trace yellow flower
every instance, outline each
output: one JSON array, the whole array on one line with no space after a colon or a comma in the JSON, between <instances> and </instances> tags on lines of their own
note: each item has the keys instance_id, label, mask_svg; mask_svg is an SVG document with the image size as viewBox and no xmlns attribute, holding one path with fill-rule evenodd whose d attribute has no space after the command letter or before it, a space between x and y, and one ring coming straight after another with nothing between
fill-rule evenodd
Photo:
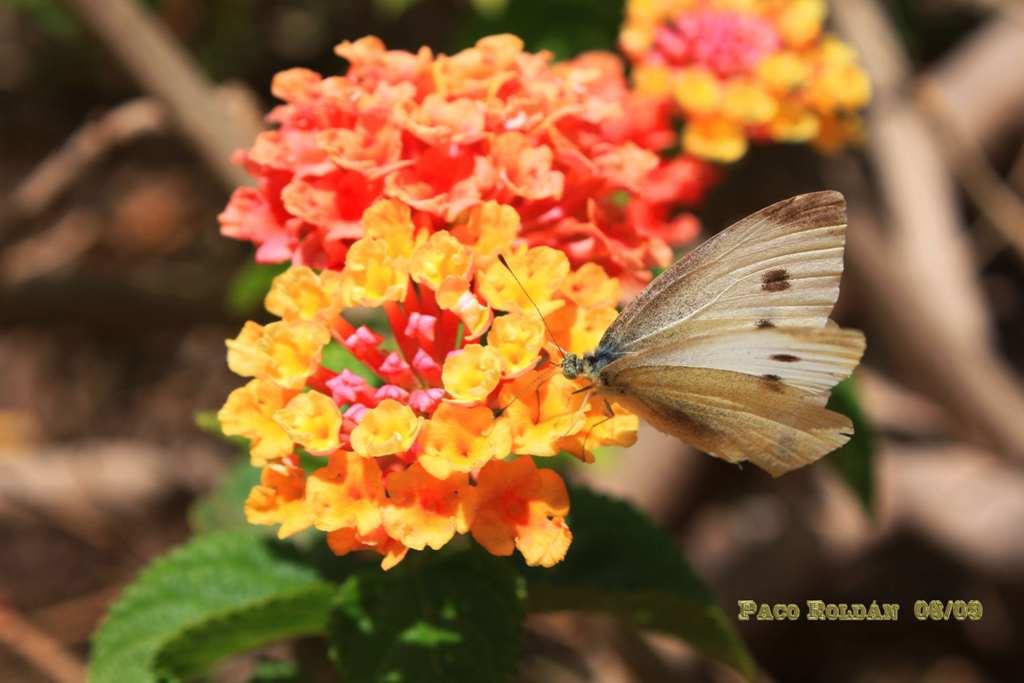
<instances>
[{"instance_id":1,"label":"yellow flower","mask_svg":"<svg viewBox=\"0 0 1024 683\"><path fill-rule=\"evenodd\" d=\"M410 208L403 203L392 199L382 199L375 202L363 213L362 220L364 236L383 240L386 246L386 252L391 259L407 259L412 255L415 244L413 223Z\"/></svg>"},{"instance_id":2,"label":"yellow flower","mask_svg":"<svg viewBox=\"0 0 1024 683\"><path fill-rule=\"evenodd\" d=\"M311 453L317 455L326 455L336 450L340 446L339 437L342 421L340 410L331 398L316 391L310 391L293 397L286 406L277 411L273 417L274 421L285 430L290 438Z\"/></svg>"},{"instance_id":3,"label":"yellow flower","mask_svg":"<svg viewBox=\"0 0 1024 683\"><path fill-rule=\"evenodd\" d=\"M722 91L717 78L709 69L694 67L681 70L675 75L675 97L680 106L688 113L698 115L709 114L718 110L721 103Z\"/></svg>"},{"instance_id":4,"label":"yellow flower","mask_svg":"<svg viewBox=\"0 0 1024 683\"><path fill-rule=\"evenodd\" d=\"M779 95L784 95L802 88L807 83L811 76L810 64L796 52L788 51L781 51L765 58L758 67L758 74L768 88Z\"/></svg>"},{"instance_id":5,"label":"yellow flower","mask_svg":"<svg viewBox=\"0 0 1024 683\"><path fill-rule=\"evenodd\" d=\"M338 271L324 271L319 275L306 266L293 266L274 278L271 288L265 299L265 307L267 311L276 315L286 321L300 320L317 322L328 325L338 316L344 304L342 296L342 279Z\"/></svg>"},{"instance_id":6,"label":"yellow flower","mask_svg":"<svg viewBox=\"0 0 1024 683\"><path fill-rule=\"evenodd\" d=\"M410 448L415 440L421 425L421 420L411 408L393 399L385 399L375 407L368 410L350 436L352 447L360 456L372 458L404 452Z\"/></svg>"},{"instance_id":7,"label":"yellow flower","mask_svg":"<svg viewBox=\"0 0 1024 683\"><path fill-rule=\"evenodd\" d=\"M819 37L826 10L825 0L790 0L778 19L778 29L785 43L792 47L801 47L813 41Z\"/></svg>"},{"instance_id":8,"label":"yellow flower","mask_svg":"<svg viewBox=\"0 0 1024 683\"><path fill-rule=\"evenodd\" d=\"M722 103L722 111L725 116L741 122L746 125L759 125L770 121L776 114L778 107L776 100L762 88L752 83L737 80L729 83L725 88Z\"/></svg>"},{"instance_id":9,"label":"yellow flower","mask_svg":"<svg viewBox=\"0 0 1024 683\"><path fill-rule=\"evenodd\" d=\"M511 435L508 423L503 420L496 420L490 408L486 406L465 407L447 403L441 403L427 422L420 437L421 452L417 460L427 473L438 479L444 479L454 472L468 473L494 458L503 458L511 452Z\"/></svg>"},{"instance_id":10,"label":"yellow flower","mask_svg":"<svg viewBox=\"0 0 1024 683\"><path fill-rule=\"evenodd\" d=\"M471 248L478 266L483 267L493 262L499 253L506 251L517 237L520 230L520 218L518 213L513 207L493 201L488 201L470 208L451 228L451 233L462 243Z\"/></svg>"},{"instance_id":11,"label":"yellow flower","mask_svg":"<svg viewBox=\"0 0 1024 683\"><path fill-rule=\"evenodd\" d=\"M447 282L449 288L456 286L464 292L468 287L468 280L472 264L471 252L450 233L445 230L434 233L413 251L410 273L414 281L428 286L436 292ZM446 305L439 300L440 305Z\"/></svg>"},{"instance_id":12,"label":"yellow flower","mask_svg":"<svg viewBox=\"0 0 1024 683\"><path fill-rule=\"evenodd\" d=\"M672 96L675 90L675 79L671 70L665 67L649 65L641 65L636 68L633 73L635 88L639 93L659 98Z\"/></svg>"},{"instance_id":13,"label":"yellow flower","mask_svg":"<svg viewBox=\"0 0 1024 683\"><path fill-rule=\"evenodd\" d=\"M794 103L784 102L774 120L770 122L769 127L772 137L777 140L788 142L806 142L815 139L819 133L819 117L813 112Z\"/></svg>"},{"instance_id":14,"label":"yellow flower","mask_svg":"<svg viewBox=\"0 0 1024 683\"><path fill-rule=\"evenodd\" d=\"M550 370L526 373L512 382L502 386L498 402L504 408L503 415L509 422L513 441L512 452L542 457L556 456L561 450L559 441L565 437L577 434L586 426L585 394L577 391L582 383L566 379L561 373ZM601 444L594 440L587 444L591 448Z\"/></svg>"},{"instance_id":15,"label":"yellow flower","mask_svg":"<svg viewBox=\"0 0 1024 683\"><path fill-rule=\"evenodd\" d=\"M470 404L484 401L497 386L501 377L502 365L501 357L493 349L476 344L470 344L460 350L449 353L442 367L442 383L455 402Z\"/></svg>"},{"instance_id":16,"label":"yellow flower","mask_svg":"<svg viewBox=\"0 0 1024 683\"><path fill-rule=\"evenodd\" d=\"M614 308L622 298L622 288L618 279L609 277L602 267L594 263L587 263L568 275L562 286L562 293L573 302L582 307L589 308Z\"/></svg>"},{"instance_id":17,"label":"yellow flower","mask_svg":"<svg viewBox=\"0 0 1024 683\"><path fill-rule=\"evenodd\" d=\"M566 348L577 353L583 353L596 348L606 330L617 317L617 313L614 308L585 308L572 306L573 315L572 322L568 329L568 336L565 344Z\"/></svg>"},{"instance_id":18,"label":"yellow flower","mask_svg":"<svg viewBox=\"0 0 1024 683\"><path fill-rule=\"evenodd\" d=\"M363 457L351 452L339 450L330 456L328 465L313 472L306 485L306 496L314 526L318 529L328 531L350 528L361 534L370 534L381 525L380 508L386 501L381 470L375 460Z\"/></svg>"},{"instance_id":19,"label":"yellow flower","mask_svg":"<svg viewBox=\"0 0 1024 683\"><path fill-rule=\"evenodd\" d=\"M519 284L506 267L499 262L494 262L478 275L479 291L491 307L498 310L526 312L535 310L529 299L531 298L545 315L552 312L564 304L563 300L555 298L570 271L569 259L563 252L543 246L528 249L522 248L508 254L506 258L510 268L518 279Z\"/></svg>"},{"instance_id":20,"label":"yellow flower","mask_svg":"<svg viewBox=\"0 0 1024 683\"><path fill-rule=\"evenodd\" d=\"M503 373L505 377L514 377L536 365L545 337L545 329L542 321L536 313L513 312L496 318L493 323L488 338L488 348L494 349L501 358Z\"/></svg>"},{"instance_id":21,"label":"yellow flower","mask_svg":"<svg viewBox=\"0 0 1024 683\"><path fill-rule=\"evenodd\" d=\"M240 436L249 440L252 466L261 467L272 461L289 455L293 450L293 442L286 432L272 419L274 413L284 405L294 392L282 389L272 382L257 379L253 379L244 386L233 391L217 415L223 434L230 436Z\"/></svg>"},{"instance_id":22,"label":"yellow flower","mask_svg":"<svg viewBox=\"0 0 1024 683\"><path fill-rule=\"evenodd\" d=\"M404 299L408 285L408 265L406 261L393 258L390 254L387 241L378 237L363 237L352 244L346 256L346 264L342 274L346 294L352 306L375 307L391 301L400 301Z\"/></svg>"},{"instance_id":23,"label":"yellow flower","mask_svg":"<svg viewBox=\"0 0 1024 683\"><path fill-rule=\"evenodd\" d=\"M742 126L727 118L717 116L689 121L686 125L683 138L684 149L694 155L725 163L734 162L743 156L747 149L747 139Z\"/></svg>"},{"instance_id":24,"label":"yellow flower","mask_svg":"<svg viewBox=\"0 0 1024 683\"><path fill-rule=\"evenodd\" d=\"M300 320L291 322L279 321L263 326L251 321L246 322L237 338L226 342L228 349L227 359L229 367L235 374L269 380L286 389L301 389L306 380L319 365L323 348L331 338L328 330L321 324Z\"/></svg>"}]
</instances>

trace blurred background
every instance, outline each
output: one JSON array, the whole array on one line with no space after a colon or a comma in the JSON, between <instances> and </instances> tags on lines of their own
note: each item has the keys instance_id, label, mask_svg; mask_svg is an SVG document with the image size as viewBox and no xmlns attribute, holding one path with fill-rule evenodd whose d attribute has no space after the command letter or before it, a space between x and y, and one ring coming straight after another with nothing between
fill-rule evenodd
<instances>
[{"instance_id":1,"label":"blurred background","mask_svg":"<svg viewBox=\"0 0 1024 683\"><path fill-rule=\"evenodd\" d=\"M182 541L210 515L241 515L236 506L200 499L230 473L236 450L209 432L211 413L240 381L225 368L223 340L260 312L260 297L274 271L250 265L252 248L219 237L216 216L243 175L226 161L233 149L249 145L268 107L271 75L293 65L333 74L343 67L330 50L339 40L375 33L395 48L454 51L491 32L511 32L562 57L614 46L623 8L612 0L131 0L0 0L0 547L0 681L83 681L89 636L117 593L147 561ZM901 602L898 623L737 622L769 680L981 682L1019 680L1024 666L1024 74L1024 14L1015 2L992 0L845 0L831 4L830 27L858 49L875 89L864 146L829 158L797 146L757 146L729 171L698 211L708 234L775 200L814 189L839 188L851 203L846 275L836 319L867 332L870 350L857 377L857 401L874 436L845 473L861 483L851 489L825 462L774 481L752 468L736 469L645 429L636 447L573 473L593 486L629 498L673 531L687 557L716 590L730 616L738 598L769 602ZM669 642L632 636L601 620L556 614L530 620L522 681L734 680L732 674ZM917 622L911 609L916 599L979 599L986 610L979 622ZM222 680L244 680L244 662L223 668Z\"/></svg>"}]
</instances>

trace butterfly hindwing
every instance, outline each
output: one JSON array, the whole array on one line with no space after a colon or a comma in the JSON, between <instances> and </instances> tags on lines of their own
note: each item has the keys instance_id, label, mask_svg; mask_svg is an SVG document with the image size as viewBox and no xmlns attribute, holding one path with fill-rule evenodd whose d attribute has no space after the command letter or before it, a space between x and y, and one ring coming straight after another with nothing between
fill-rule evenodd
<instances>
[{"instance_id":1,"label":"butterfly hindwing","mask_svg":"<svg viewBox=\"0 0 1024 683\"><path fill-rule=\"evenodd\" d=\"M827 410L808 393L786 385L775 379L716 369L633 364L623 359L608 366L601 374L602 391L664 432L674 435L701 450L731 462L750 461L775 477L813 462L846 442L853 430L850 420L843 415Z\"/></svg>"}]
</instances>

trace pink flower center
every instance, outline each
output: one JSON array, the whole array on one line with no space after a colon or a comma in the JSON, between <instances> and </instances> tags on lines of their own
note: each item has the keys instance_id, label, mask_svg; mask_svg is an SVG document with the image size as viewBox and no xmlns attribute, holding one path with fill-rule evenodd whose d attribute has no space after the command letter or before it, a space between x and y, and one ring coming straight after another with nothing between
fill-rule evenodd
<instances>
[{"instance_id":1,"label":"pink flower center","mask_svg":"<svg viewBox=\"0 0 1024 683\"><path fill-rule=\"evenodd\" d=\"M667 64L675 66L702 65L724 78L749 72L767 55L779 49L781 41L774 27L768 20L733 11L708 9L688 12L665 24L657 32L655 38L655 53Z\"/></svg>"}]
</instances>

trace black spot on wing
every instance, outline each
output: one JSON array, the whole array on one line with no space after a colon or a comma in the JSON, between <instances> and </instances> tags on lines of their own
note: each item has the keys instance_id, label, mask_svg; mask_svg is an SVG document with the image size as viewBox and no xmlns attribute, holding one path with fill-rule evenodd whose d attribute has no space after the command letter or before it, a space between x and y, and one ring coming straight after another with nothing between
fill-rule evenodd
<instances>
[{"instance_id":1,"label":"black spot on wing","mask_svg":"<svg viewBox=\"0 0 1024 683\"><path fill-rule=\"evenodd\" d=\"M773 292L783 291L791 287L790 276L787 270L781 268L769 270L762 275L762 290Z\"/></svg>"},{"instance_id":2,"label":"black spot on wing","mask_svg":"<svg viewBox=\"0 0 1024 683\"><path fill-rule=\"evenodd\" d=\"M788 363L796 362L800 361L800 357L790 354L781 353L771 355L771 359L776 361Z\"/></svg>"},{"instance_id":3,"label":"black spot on wing","mask_svg":"<svg viewBox=\"0 0 1024 683\"><path fill-rule=\"evenodd\" d=\"M769 390L779 393L783 392L783 388L780 376L773 374L766 374L761 376Z\"/></svg>"},{"instance_id":4,"label":"black spot on wing","mask_svg":"<svg viewBox=\"0 0 1024 683\"><path fill-rule=\"evenodd\" d=\"M770 320L762 319L757 322L756 327L759 329L764 329L773 328L776 326Z\"/></svg>"}]
</instances>

